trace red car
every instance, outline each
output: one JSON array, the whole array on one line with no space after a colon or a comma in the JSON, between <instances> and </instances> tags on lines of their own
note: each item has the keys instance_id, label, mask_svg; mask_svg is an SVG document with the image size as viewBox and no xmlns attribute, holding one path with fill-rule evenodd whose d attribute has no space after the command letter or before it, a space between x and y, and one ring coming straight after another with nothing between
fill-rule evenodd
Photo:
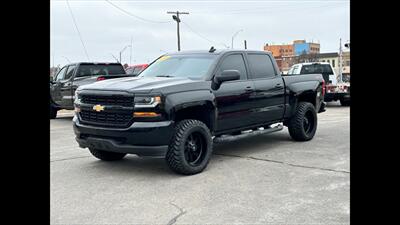
<instances>
[{"instance_id":1,"label":"red car","mask_svg":"<svg viewBox=\"0 0 400 225\"><path fill-rule=\"evenodd\" d=\"M127 74L132 76L136 76L146 68L148 67L148 64L140 64L136 65L130 66L125 69Z\"/></svg>"}]
</instances>

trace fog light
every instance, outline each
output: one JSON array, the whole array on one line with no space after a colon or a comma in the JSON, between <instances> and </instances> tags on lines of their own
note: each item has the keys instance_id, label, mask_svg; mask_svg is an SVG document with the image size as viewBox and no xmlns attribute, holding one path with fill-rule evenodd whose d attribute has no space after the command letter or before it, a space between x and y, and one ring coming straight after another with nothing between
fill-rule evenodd
<instances>
[{"instance_id":1,"label":"fog light","mask_svg":"<svg viewBox=\"0 0 400 225\"><path fill-rule=\"evenodd\" d=\"M160 116L160 114L153 112L134 112L133 116L136 117L156 117Z\"/></svg>"}]
</instances>

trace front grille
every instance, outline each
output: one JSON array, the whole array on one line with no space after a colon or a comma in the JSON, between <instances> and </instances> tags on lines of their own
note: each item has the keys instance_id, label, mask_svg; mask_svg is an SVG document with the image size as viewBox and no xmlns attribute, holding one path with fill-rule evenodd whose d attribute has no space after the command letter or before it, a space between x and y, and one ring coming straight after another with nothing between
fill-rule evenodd
<instances>
[{"instance_id":1,"label":"front grille","mask_svg":"<svg viewBox=\"0 0 400 225\"><path fill-rule=\"evenodd\" d=\"M100 112L85 110L81 110L80 115L82 121L90 124L101 125L119 127L123 127L128 126L132 119L132 112L129 111L125 112L113 113L115 112Z\"/></svg>"},{"instance_id":2,"label":"front grille","mask_svg":"<svg viewBox=\"0 0 400 225\"><path fill-rule=\"evenodd\" d=\"M82 95L81 98L81 102L87 104L92 104L97 105L95 104L106 105L113 105L129 107L133 107L134 105L134 100L132 96L112 95L103 96L101 95Z\"/></svg>"}]
</instances>

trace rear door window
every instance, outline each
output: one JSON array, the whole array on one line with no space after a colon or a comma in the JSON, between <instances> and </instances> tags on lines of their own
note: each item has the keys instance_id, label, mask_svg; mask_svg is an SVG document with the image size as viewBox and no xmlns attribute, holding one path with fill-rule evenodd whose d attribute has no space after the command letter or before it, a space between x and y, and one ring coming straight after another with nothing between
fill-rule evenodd
<instances>
[{"instance_id":1,"label":"rear door window","mask_svg":"<svg viewBox=\"0 0 400 225\"><path fill-rule=\"evenodd\" d=\"M104 75L109 75L126 74L125 70L124 69L121 65L112 65L102 64L86 65L84 64L79 66L76 77L95 76L101 75L106 76Z\"/></svg>"},{"instance_id":2,"label":"rear door window","mask_svg":"<svg viewBox=\"0 0 400 225\"><path fill-rule=\"evenodd\" d=\"M252 78L255 79L268 78L275 77L276 75L275 70L270 57L268 56L270 55L262 54L256 54L248 53L248 58L250 69L252 73Z\"/></svg>"}]
</instances>

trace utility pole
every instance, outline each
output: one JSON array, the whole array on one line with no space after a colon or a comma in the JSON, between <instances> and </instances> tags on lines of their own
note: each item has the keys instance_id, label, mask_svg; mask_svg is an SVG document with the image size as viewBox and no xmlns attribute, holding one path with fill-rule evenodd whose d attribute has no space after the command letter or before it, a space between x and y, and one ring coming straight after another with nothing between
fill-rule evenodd
<instances>
[{"instance_id":1,"label":"utility pole","mask_svg":"<svg viewBox=\"0 0 400 225\"><path fill-rule=\"evenodd\" d=\"M175 20L177 23L177 31L178 47L178 51L180 51L180 29L179 24L181 21L179 15L182 14L189 14L189 12L181 12L177 11L175 12L168 11L167 14L176 14L172 16L173 20Z\"/></svg>"},{"instance_id":2,"label":"utility pole","mask_svg":"<svg viewBox=\"0 0 400 225\"><path fill-rule=\"evenodd\" d=\"M340 41L339 56L339 72L340 82L342 82L342 48L341 39L340 37Z\"/></svg>"},{"instance_id":3,"label":"utility pole","mask_svg":"<svg viewBox=\"0 0 400 225\"><path fill-rule=\"evenodd\" d=\"M130 54L130 65L132 65L132 58L133 44L133 38L131 35L131 42L130 47L131 45L130 51L131 49Z\"/></svg>"}]
</instances>

